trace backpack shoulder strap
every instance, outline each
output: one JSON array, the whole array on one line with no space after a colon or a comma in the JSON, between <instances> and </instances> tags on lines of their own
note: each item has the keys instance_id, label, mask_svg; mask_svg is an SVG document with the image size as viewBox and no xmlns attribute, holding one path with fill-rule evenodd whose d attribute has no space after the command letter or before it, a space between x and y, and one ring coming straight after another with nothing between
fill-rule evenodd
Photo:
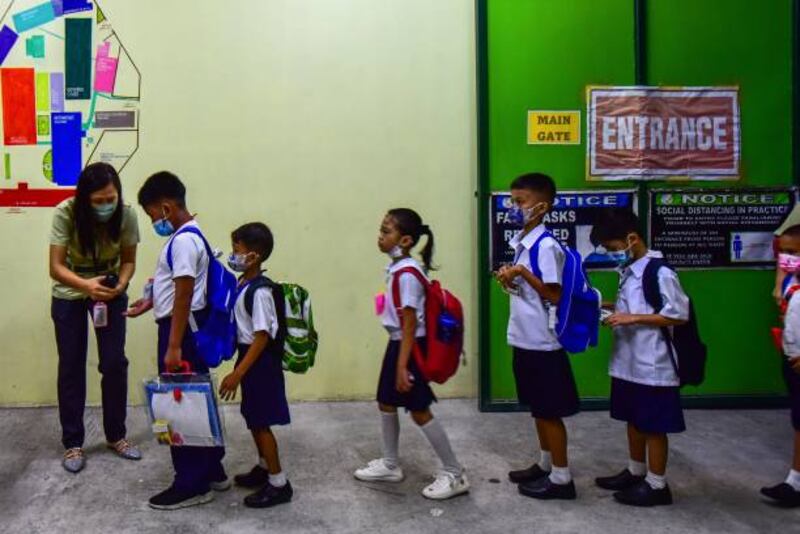
<instances>
[{"instance_id":1,"label":"backpack shoulder strap","mask_svg":"<svg viewBox=\"0 0 800 534\"><path fill-rule=\"evenodd\" d=\"M428 288L429 282L425 276L417 269L413 267L406 267L392 274L392 299L397 312L398 318L402 326L402 310L400 300L401 300L400 289L400 277L404 274L408 273L416 277L418 281L422 284L424 288Z\"/></svg>"},{"instance_id":2,"label":"backpack shoulder strap","mask_svg":"<svg viewBox=\"0 0 800 534\"><path fill-rule=\"evenodd\" d=\"M663 300L660 289L658 274L661 268L671 269L664 259L660 258L651 258L645 268L642 279L643 290L646 302L658 313L664 306ZM673 345L673 339L669 327L662 327L660 330L666 342L671 362L676 374L680 381L680 375L676 356Z\"/></svg>"},{"instance_id":3,"label":"backpack shoulder strap","mask_svg":"<svg viewBox=\"0 0 800 534\"><path fill-rule=\"evenodd\" d=\"M545 230L534 243L529 250L529 260L531 267L531 272L538 278L542 278L542 273L539 266L538 255L541 243L545 238L549 237L555 239L549 231Z\"/></svg>"},{"instance_id":4,"label":"backpack shoulder strap","mask_svg":"<svg viewBox=\"0 0 800 534\"><path fill-rule=\"evenodd\" d=\"M660 258L651 258L645 268L642 278L642 284L645 300L654 310L657 314L664 306L663 300L661 293L658 278L658 272L662 267L669 268L665 261Z\"/></svg>"},{"instance_id":5,"label":"backpack shoulder strap","mask_svg":"<svg viewBox=\"0 0 800 534\"><path fill-rule=\"evenodd\" d=\"M285 339L287 330L286 323L286 311L284 294L282 285L274 282L263 274L248 284L245 290L244 301L246 312L252 317L255 293L258 289L267 288L271 291L278 321L278 332L276 337L279 341Z\"/></svg>"},{"instance_id":6,"label":"backpack shoulder strap","mask_svg":"<svg viewBox=\"0 0 800 534\"><path fill-rule=\"evenodd\" d=\"M205 248L210 260L214 258L214 254L209 243L199 228L192 226L181 229L175 233L169 243L167 251L167 262L170 270L173 270L173 261L172 250L175 238L179 235L186 233L191 233L200 237L204 244Z\"/></svg>"}]
</instances>

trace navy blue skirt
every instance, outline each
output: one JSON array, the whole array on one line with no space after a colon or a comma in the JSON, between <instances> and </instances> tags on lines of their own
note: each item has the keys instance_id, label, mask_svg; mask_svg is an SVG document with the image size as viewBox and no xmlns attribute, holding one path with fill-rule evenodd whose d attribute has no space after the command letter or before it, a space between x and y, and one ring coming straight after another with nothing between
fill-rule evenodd
<instances>
[{"instance_id":1,"label":"navy blue skirt","mask_svg":"<svg viewBox=\"0 0 800 534\"><path fill-rule=\"evenodd\" d=\"M286 425L290 423L289 408L285 390L284 372L280 355L274 353L269 350L265 350L244 376L241 383L241 391L242 397L240 410L249 430L264 430L274 425ZM239 356L236 363L237 367L249 350L249 345L239 345Z\"/></svg>"},{"instance_id":2,"label":"navy blue skirt","mask_svg":"<svg viewBox=\"0 0 800 534\"><path fill-rule=\"evenodd\" d=\"M410 411L426 411L436 398L428 382L423 379L413 355L409 359L408 370L414 377L411 390L406 393L400 393L396 388L396 373L401 341L389 341L385 354L381 370L377 393L377 401L382 404L397 407L403 407ZM418 338L417 342L423 350L426 346L425 338Z\"/></svg>"},{"instance_id":3,"label":"navy blue skirt","mask_svg":"<svg viewBox=\"0 0 800 534\"><path fill-rule=\"evenodd\" d=\"M790 401L791 419L794 430L800 431L800 374L794 371L790 365L787 358L784 358L783 367L783 374L789 396Z\"/></svg>"},{"instance_id":4,"label":"navy blue skirt","mask_svg":"<svg viewBox=\"0 0 800 534\"><path fill-rule=\"evenodd\" d=\"M554 351L542 351L530 350L513 347L513 369L519 404L530 407L530 413L534 418L545 419L557 419L570 416L579 412L579 397L568 355L563 349Z\"/></svg>"},{"instance_id":5,"label":"navy blue skirt","mask_svg":"<svg viewBox=\"0 0 800 534\"><path fill-rule=\"evenodd\" d=\"M681 403L679 386L653 386L640 384L612 377L610 405L610 414L612 418L632 424L636 429L643 433L657 434L678 433L683 432L686 428Z\"/></svg>"}]
</instances>

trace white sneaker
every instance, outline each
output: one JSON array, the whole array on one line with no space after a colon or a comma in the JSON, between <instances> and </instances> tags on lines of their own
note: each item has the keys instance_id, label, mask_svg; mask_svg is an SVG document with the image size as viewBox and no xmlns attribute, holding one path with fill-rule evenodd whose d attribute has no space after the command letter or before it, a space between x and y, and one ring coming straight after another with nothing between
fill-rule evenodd
<instances>
[{"instance_id":1,"label":"white sneaker","mask_svg":"<svg viewBox=\"0 0 800 534\"><path fill-rule=\"evenodd\" d=\"M355 478L362 481L370 482L374 481L393 482L399 482L403 480L404 476L402 469L398 466L394 468L387 467L383 459L377 459L369 462L367 466L356 470L354 474Z\"/></svg>"},{"instance_id":2,"label":"white sneaker","mask_svg":"<svg viewBox=\"0 0 800 534\"><path fill-rule=\"evenodd\" d=\"M457 477L451 473L443 471L437 474L433 483L423 489L422 493L425 498L436 500L445 500L468 492L470 488L466 475L462 472L461 476Z\"/></svg>"}]
</instances>

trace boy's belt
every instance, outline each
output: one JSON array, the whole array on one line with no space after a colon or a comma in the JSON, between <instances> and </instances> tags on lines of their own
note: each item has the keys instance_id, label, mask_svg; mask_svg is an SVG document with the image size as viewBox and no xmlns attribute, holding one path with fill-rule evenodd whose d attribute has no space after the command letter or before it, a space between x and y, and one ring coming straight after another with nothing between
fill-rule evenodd
<instances>
[{"instance_id":1,"label":"boy's belt","mask_svg":"<svg viewBox=\"0 0 800 534\"><path fill-rule=\"evenodd\" d=\"M101 263L95 265L87 266L77 266L67 263L67 267L76 274L96 274L98 275L106 273L113 270L116 262L112 261Z\"/></svg>"}]
</instances>

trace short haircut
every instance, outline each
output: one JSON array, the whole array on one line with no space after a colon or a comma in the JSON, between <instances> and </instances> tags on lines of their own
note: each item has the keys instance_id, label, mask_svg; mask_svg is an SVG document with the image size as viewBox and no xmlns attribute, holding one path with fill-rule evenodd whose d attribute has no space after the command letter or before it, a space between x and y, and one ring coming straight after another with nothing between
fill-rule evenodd
<instances>
[{"instance_id":1,"label":"short haircut","mask_svg":"<svg viewBox=\"0 0 800 534\"><path fill-rule=\"evenodd\" d=\"M521 175L514 179L511 184L510 189L522 189L542 193L546 196L551 204L555 201L556 191L556 186L554 180L549 176L542 173L535 172Z\"/></svg>"},{"instance_id":2,"label":"short haircut","mask_svg":"<svg viewBox=\"0 0 800 534\"><path fill-rule=\"evenodd\" d=\"M794 225L784 230L781 236L786 236L793 239L800 238L800 225Z\"/></svg>"},{"instance_id":3,"label":"short haircut","mask_svg":"<svg viewBox=\"0 0 800 534\"><path fill-rule=\"evenodd\" d=\"M268 226L259 222L253 222L242 225L231 233L231 238L233 242L242 244L250 250L258 253L262 262L267 260L271 256L274 246L274 240L272 232Z\"/></svg>"},{"instance_id":4,"label":"short haircut","mask_svg":"<svg viewBox=\"0 0 800 534\"><path fill-rule=\"evenodd\" d=\"M174 201L181 207L185 207L186 188L178 177L174 174L167 171L160 171L150 176L141 187L138 193L138 202L143 207L155 204L163 200L170 200Z\"/></svg>"},{"instance_id":5,"label":"short haircut","mask_svg":"<svg viewBox=\"0 0 800 534\"><path fill-rule=\"evenodd\" d=\"M590 236L590 240L595 246L602 243L614 240L626 240L627 236L632 233L637 234L641 239L640 223L636 214L629 208L608 208L600 211L597 215Z\"/></svg>"}]
</instances>

